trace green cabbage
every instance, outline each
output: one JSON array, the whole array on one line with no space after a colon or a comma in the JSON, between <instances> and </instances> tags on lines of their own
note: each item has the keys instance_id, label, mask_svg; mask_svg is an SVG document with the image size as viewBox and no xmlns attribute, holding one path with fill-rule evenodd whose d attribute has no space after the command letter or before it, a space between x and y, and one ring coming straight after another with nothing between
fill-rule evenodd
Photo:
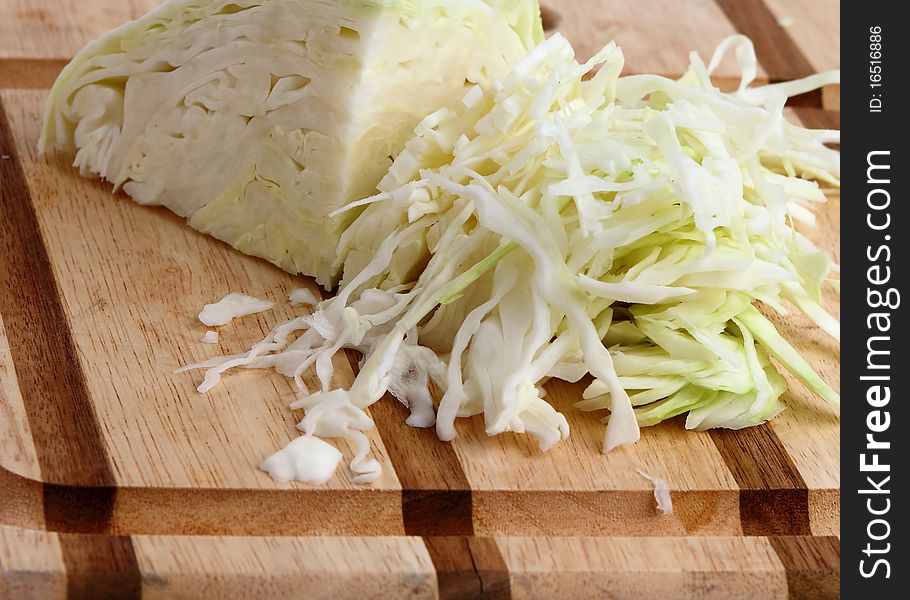
<instances>
[{"instance_id":1,"label":"green cabbage","mask_svg":"<svg viewBox=\"0 0 910 600\"><path fill-rule=\"evenodd\" d=\"M833 335L838 323L819 306L820 292L834 264L794 227L797 221L811 222L811 207L827 200L817 181L838 185L839 154L825 145L839 140L838 132L807 130L785 121L782 110L789 94L838 80L837 72L774 86L750 87L756 64L751 42L740 35L725 41L708 67L694 54L689 71L678 81L646 74L621 77L623 54L613 43L586 64L579 65L567 40L557 35L536 47L504 78L487 89L470 89L460 107L442 109L425 119L380 184L380 193L349 206L363 211L343 234L339 254L345 278L337 296L321 303L315 312L279 326L248 353L211 361L200 391L210 390L231 367L272 368L294 378L304 395L291 408L306 410L299 427L308 435L352 438L362 449L352 466L360 482L377 477L376 465L365 466L368 407L389 392L411 408L410 425L435 428L441 440L456 437L455 419L482 414L488 434L527 432L546 450L568 435L567 420L546 401L545 381L553 377L571 381L594 376L577 407L587 411L610 410L603 450L638 440L639 429L685 413L687 428L739 428L763 423L783 409L779 399L787 384L771 360L771 356L833 405L840 400L753 306L756 299L780 311L789 300ZM743 72L743 83L735 93L723 93L712 85L709 74L727 49L735 49ZM332 389L332 356L345 347L365 355L358 375L349 390ZM322 389L306 390L300 375L314 365ZM443 392L437 402L430 394L431 382Z\"/></svg>"},{"instance_id":2,"label":"green cabbage","mask_svg":"<svg viewBox=\"0 0 910 600\"><path fill-rule=\"evenodd\" d=\"M263 257L287 270L313 275L327 287L337 280L335 248L353 213L333 218L327 215L350 201L371 194L416 125L427 113L458 102L467 86L499 77L542 37L537 0L170 0L153 12L106 35L84 48L58 77L48 101L40 147L55 145L76 150L75 164L84 176L102 176L143 204L162 204L188 219L189 224L249 254Z\"/></svg>"}]
</instances>

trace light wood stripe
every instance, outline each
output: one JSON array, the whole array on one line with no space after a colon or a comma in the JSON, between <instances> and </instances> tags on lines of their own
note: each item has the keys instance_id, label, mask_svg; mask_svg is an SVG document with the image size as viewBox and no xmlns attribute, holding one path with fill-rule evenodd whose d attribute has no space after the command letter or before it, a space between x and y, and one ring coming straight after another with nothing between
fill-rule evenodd
<instances>
[{"instance_id":1,"label":"light wood stripe","mask_svg":"<svg viewBox=\"0 0 910 600\"><path fill-rule=\"evenodd\" d=\"M137 536L135 540L140 568L143 574L143 598L168 599L174 598L231 600L293 598L333 599L354 598L411 598L422 600L436 597L435 575L431 561L419 538L403 537L321 537L291 538L187 537Z\"/></svg>"},{"instance_id":2,"label":"light wood stripe","mask_svg":"<svg viewBox=\"0 0 910 600\"><path fill-rule=\"evenodd\" d=\"M58 535L66 574L68 600L115 600L141 597L141 577L132 541L129 537L111 537L102 535L62 534Z\"/></svg>"},{"instance_id":3,"label":"light wood stripe","mask_svg":"<svg viewBox=\"0 0 910 600\"><path fill-rule=\"evenodd\" d=\"M403 535L399 492L286 491L197 489L191 488L116 488L116 495L107 487L59 486L25 478L0 467L0 524L71 533L143 534L190 535L279 535L288 536L311 535Z\"/></svg>"},{"instance_id":4,"label":"light wood stripe","mask_svg":"<svg viewBox=\"0 0 910 600\"><path fill-rule=\"evenodd\" d=\"M812 11L802 10L801 25L786 27L779 10L775 13L765 0L715 0L740 32L752 38L756 43L756 52L760 63L767 72L770 82L785 81L805 77L820 71L835 68L838 61L837 41L824 47L824 51L834 57L834 66L830 61L820 62L816 67L808 58L798 36L802 35L806 21L815 19L815 13L831 10L831 5L823 6L813 5ZM803 106L839 108L840 85L834 85L792 98L788 103L792 106ZM807 14L814 15L807 19Z\"/></svg>"},{"instance_id":5,"label":"light wood stripe","mask_svg":"<svg viewBox=\"0 0 910 600\"><path fill-rule=\"evenodd\" d=\"M838 598L839 548L835 537L710 537L664 538L654 537L470 538L454 536L423 539L411 537L317 537L293 538L194 536L134 536L133 542L143 598L390 598L575 598L602 597L630 599L777 599ZM65 579L62 539L70 536L0 526L0 598L76 598L79 590ZM80 566L82 577L94 576L94 598L104 597L105 562L93 563L90 558ZM117 539L94 535L84 542L103 554L105 545L118 544ZM464 546L461 551L438 550L445 546Z\"/></svg>"},{"instance_id":6,"label":"light wood stripe","mask_svg":"<svg viewBox=\"0 0 910 600\"><path fill-rule=\"evenodd\" d=\"M12 356L1 312L0 315L0 423L6 424L0 432L0 466L24 477L36 480L40 479L40 469L23 400L19 388Z\"/></svg>"},{"instance_id":7,"label":"light wood stripe","mask_svg":"<svg viewBox=\"0 0 910 600\"><path fill-rule=\"evenodd\" d=\"M63 557L58 537L50 533L0 525L0 600L54 600L66 598L67 584Z\"/></svg>"},{"instance_id":8,"label":"light wood stripe","mask_svg":"<svg viewBox=\"0 0 910 600\"><path fill-rule=\"evenodd\" d=\"M431 560L419 538L397 537L327 537L293 538L193 536L135 536L132 540L136 557L136 579L123 583L120 573L109 571L106 557L121 539L95 535L72 536L0 526L0 600L48 600L82 598L125 598L124 588L147 599L236 600L290 598L334 599L339 598L411 598L419 600L437 598L436 578ZM65 570L63 542L68 538L80 538L80 546L92 548L93 553L79 558L78 569Z\"/></svg>"},{"instance_id":9,"label":"light wood stripe","mask_svg":"<svg viewBox=\"0 0 910 600\"><path fill-rule=\"evenodd\" d=\"M780 25L799 47L812 66L813 70L819 72L840 68L840 4L838 0L763 0L768 8L774 15ZM840 85L832 85L822 90L821 99L823 108L840 111Z\"/></svg>"},{"instance_id":10,"label":"light wood stripe","mask_svg":"<svg viewBox=\"0 0 910 600\"><path fill-rule=\"evenodd\" d=\"M81 485L112 485L114 480L69 328L21 168L3 103L0 98L0 155L9 157L0 161L0 176L3 182L0 199L0 219L5 224L0 230L0 253L5 257L0 266L0 304L20 391L24 399L30 427L44 481Z\"/></svg>"},{"instance_id":11,"label":"light wood stripe","mask_svg":"<svg viewBox=\"0 0 910 600\"><path fill-rule=\"evenodd\" d=\"M815 72L812 66L799 47L780 24L763 0L715 0L738 31L761 43L756 44L756 53L759 61L768 74L771 81L784 81L807 76Z\"/></svg>"},{"instance_id":12,"label":"light wood stripe","mask_svg":"<svg viewBox=\"0 0 910 600\"><path fill-rule=\"evenodd\" d=\"M700 538L631 538L627 537L577 538L498 538L510 574L513 598L532 600L560 597L595 598L621 598L625 600L677 599L748 600L756 598L782 600L787 597L787 578L783 566L766 538L738 538L722 537Z\"/></svg>"},{"instance_id":13,"label":"light wood stripe","mask_svg":"<svg viewBox=\"0 0 910 600\"><path fill-rule=\"evenodd\" d=\"M45 0L39 3L31 0L3 0L3 17L0 21L0 59L22 59L69 60L86 44L111 29L139 16L160 5L163 0L120 0L116 2L107 2L55 0Z\"/></svg>"},{"instance_id":14,"label":"light wood stripe","mask_svg":"<svg viewBox=\"0 0 910 600\"><path fill-rule=\"evenodd\" d=\"M112 522L114 532L150 534L291 536L310 535L339 535L358 536L403 535L400 501L400 492L393 490L289 490L230 490L190 488L159 489L137 488L120 488Z\"/></svg>"},{"instance_id":15,"label":"light wood stripe","mask_svg":"<svg viewBox=\"0 0 910 600\"><path fill-rule=\"evenodd\" d=\"M139 207L122 197L111 197L109 186L77 177L71 166L72 156L57 152L39 157L35 150L45 93L23 90L3 93L18 148L65 312L70 324L94 408L104 426L103 432L118 484L123 487L195 487L220 489L305 490L314 486L278 484L256 468L262 459L300 434L293 428L300 416L286 407L297 396L292 383L284 377L260 372L230 373L222 386L202 396L196 390L201 373L172 373L177 367L210 358L214 355L246 350L276 324L299 313L288 304L286 293L305 282L189 229L182 220L163 208ZM219 349L198 342L205 329L195 317L202 305L237 290L276 300L275 310L222 327ZM341 469L322 489L355 490L348 469ZM382 492L400 489L392 468L370 489ZM339 384L351 378L348 362L341 356L335 363ZM377 460L388 463L378 433L369 432ZM337 445L348 457L354 453L350 445L341 440ZM307 374L308 385L315 386L315 374Z\"/></svg>"}]
</instances>

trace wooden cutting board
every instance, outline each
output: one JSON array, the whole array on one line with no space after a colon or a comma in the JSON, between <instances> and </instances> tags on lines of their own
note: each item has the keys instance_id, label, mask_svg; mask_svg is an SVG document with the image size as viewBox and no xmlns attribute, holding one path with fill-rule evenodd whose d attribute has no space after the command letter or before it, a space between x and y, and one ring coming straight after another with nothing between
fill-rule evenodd
<instances>
[{"instance_id":1,"label":"wooden cutting board","mask_svg":"<svg viewBox=\"0 0 910 600\"><path fill-rule=\"evenodd\" d=\"M465 420L451 445L405 425L406 409L389 397L370 409L377 426L370 439L384 476L372 486L355 486L343 466L325 487L276 483L255 468L262 458L295 437L292 388L283 377L258 371L235 374L206 396L194 392L199 373L172 374L177 366L244 349L293 312L285 300L289 289L311 284L193 231L165 209L140 207L102 183L78 178L67 155L38 156L35 148L46 89L61 66L85 41L157 4L152 0L123 3L0 0L0 317L0 572L0 597L52 597L69 593L198 597L355 596L489 596L550 597L558 592L623 597L751 597L799 596L810 589L834 595L838 578L839 450L837 414L795 382L785 399L788 409L769 425L742 431L686 432L678 420L645 430L639 444L601 455L603 428L595 416L572 409L581 389L568 385L549 385L550 399L569 419L572 437L544 455L524 436L485 437L480 421ZM569 37L584 57L613 37L623 46L629 71L680 74L693 47L706 56L722 37L742 30L755 38L765 81L786 79L837 66L837 3L832 0L767 1L574 0L546 3L546 21ZM194 319L201 305L236 290L277 300L276 310L222 327L220 347L198 343L205 328ZM829 381L837 383L839 349L804 319L774 317L779 327ZM814 127L837 127L837 89L797 99L795 117ZM838 256L839 200L825 207L812 238ZM674 514L657 511L652 486L636 470L664 478L672 491ZM335 366L342 386L354 376L350 363L342 358ZM733 81L736 65L724 65L719 77Z\"/></svg>"}]
</instances>

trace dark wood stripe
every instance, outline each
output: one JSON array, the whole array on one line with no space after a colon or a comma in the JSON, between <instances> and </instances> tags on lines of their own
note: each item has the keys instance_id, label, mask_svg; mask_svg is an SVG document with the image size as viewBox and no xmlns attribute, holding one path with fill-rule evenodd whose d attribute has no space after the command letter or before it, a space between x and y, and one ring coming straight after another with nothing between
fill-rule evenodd
<instances>
[{"instance_id":1,"label":"dark wood stripe","mask_svg":"<svg viewBox=\"0 0 910 600\"><path fill-rule=\"evenodd\" d=\"M3 183L0 193L0 270L0 313L3 317L13 363L23 398L42 475L45 481L74 485L112 485L114 480L74 344L25 180L19 164L4 107L0 100L0 157L0 177Z\"/></svg>"},{"instance_id":2,"label":"dark wood stripe","mask_svg":"<svg viewBox=\"0 0 910 600\"><path fill-rule=\"evenodd\" d=\"M402 508L405 533L409 535L474 535L470 485L451 444L440 442L433 428L419 429L408 426L405 422L409 414L408 409L392 396L387 395L369 409L402 487ZM359 354L349 352L348 357L354 372L358 371Z\"/></svg>"},{"instance_id":3,"label":"dark wood stripe","mask_svg":"<svg viewBox=\"0 0 910 600\"><path fill-rule=\"evenodd\" d=\"M806 93L790 97L787 102L787 106L805 108L816 108L823 106L824 102L824 94L822 89L816 89Z\"/></svg>"},{"instance_id":4,"label":"dark wood stripe","mask_svg":"<svg viewBox=\"0 0 910 600\"><path fill-rule=\"evenodd\" d=\"M562 21L562 15L551 6L544 5L540 7L541 19L544 30L548 34L556 30Z\"/></svg>"},{"instance_id":5,"label":"dark wood stripe","mask_svg":"<svg viewBox=\"0 0 910 600\"><path fill-rule=\"evenodd\" d=\"M90 533L134 535L310 536L315 535L346 536L376 536L403 535L400 494L391 491L366 489L354 490L305 489L293 490L241 490L226 488L169 488L123 487L114 488L66 486L47 484L18 475L0 467L0 525L77 534ZM301 520L289 519L287 515L305 512L312 518ZM276 532L275 523L283 523Z\"/></svg>"},{"instance_id":6,"label":"dark wood stripe","mask_svg":"<svg viewBox=\"0 0 910 600\"><path fill-rule=\"evenodd\" d=\"M0 81L5 89L17 88L50 88L67 61L60 59L34 59L25 58L21 59L0 59Z\"/></svg>"},{"instance_id":7,"label":"dark wood stripe","mask_svg":"<svg viewBox=\"0 0 910 600\"><path fill-rule=\"evenodd\" d=\"M45 526L59 525L63 515L72 513L73 505L83 510L90 531L109 531L115 495L115 480L66 316L16 150L4 105L0 99L0 261L0 313L3 317L14 367L24 403L42 478L46 483L43 488ZM138 579L135 556L130 539L124 538L109 547L85 536L69 538L65 545L64 560L69 577L82 578L88 564L91 572L117 573L117 582ZM83 588L82 579L74 579L74 593ZM83 486L87 489L74 494L68 486Z\"/></svg>"},{"instance_id":8,"label":"dark wood stripe","mask_svg":"<svg viewBox=\"0 0 910 600\"><path fill-rule=\"evenodd\" d=\"M795 79L807 76L815 72L813 67L800 48L786 30L778 24L778 19L763 0L715 0L737 30L755 40L757 57L772 82Z\"/></svg>"},{"instance_id":9,"label":"dark wood stripe","mask_svg":"<svg viewBox=\"0 0 910 600\"><path fill-rule=\"evenodd\" d=\"M440 441L432 428L422 429L412 428L405 423L409 410L388 394L369 409L402 487L402 513L405 534L427 536L424 540L436 570L440 597L448 599L475 598L506 599L511 597L508 572L499 548L491 538L474 538L472 491L466 475L451 444ZM355 353L347 353L353 370L357 373L359 359Z\"/></svg>"},{"instance_id":10,"label":"dark wood stripe","mask_svg":"<svg viewBox=\"0 0 910 600\"><path fill-rule=\"evenodd\" d=\"M127 537L98 535L58 534L64 562L66 566L67 600L117 600L141 597L141 575L131 539Z\"/></svg>"},{"instance_id":11,"label":"dark wood stripe","mask_svg":"<svg viewBox=\"0 0 910 600\"><path fill-rule=\"evenodd\" d=\"M710 432L711 437L740 488L740 519L744 535L811 535L810 529L807 485L778 437L768 425L739 430L715 429Z\"/></svg>"},{"instance_id":12,"label":"dark wood stripe","mask_svg":"<svg viewBox=\"0 0 910 600\"><path fill-rule=\"evenodd\" d=\"M834 111L817 108L795 107L794 110L802 123L805 127L813 129L840 129L841 116L839 111Z\"/></svg>"},{"instance_id":13,"label":"dark wood stripe","mask_svg":"<svg viewBox=\"0 0 910 600\"><path fill-rule=\"evenodd\" d=\"M428 490L402 489L402 507L405 530L408 535L472 535L474 531L473 526L473 511L472 492L468 490Z\"/></svg>"},{"instance_id":14,"label":"dark wood stripe","mask_svg":"<svg viewBox=\"0 0 910 600\"><path fill-rule=\"evenodd\" d=\"M508 570L494 539L472 537L451 536L447 537L429 537L424 540L436 570L440 598L448 600L477 598L503 600L511 598Z\"/></svg>"},{"instance_id":15,"label":"dark wood stripe","mask_svg":"<svg viewBox=\"0 0 910 600\"><path fill-rule=\"evenodd\" d=\"M471 538L458 536L432 537L424 538L424 542L431 558L436 572L440 599L472 598L480 596L482 592L482 586L471 556L469 542Z\"/></svg>"},{"instance_id":16,"label":"dark wood stripe","mask_svg":"<svg viewBox=\"0 0 910 600\"><path fill-rule=\"evenodd\" d=\"M32 529L40 529L56 532L109 534L111 530L111 518L115 495L113 487L83 487L48 484L23 477L0 467L0 524Z\"/></svg>"},{"instance_id":17,"label":"dark wood stripe","mask_svg":"<svg viewBox=\"0 0 910 600\"><path fill-rule=\"evenodd\" d=\"M507 566L495 539L489 538L475 538L468 539L470 553L473 558L474 567L481 581L483 598L506 600L511 598L510 580Z\"/></svg>"},{"instance_id":18,"label":"dark wood stripe","mask_svg":"<svg viewBox=\"0 0 910 600\"><path fill-rule=\"evenodd\" d=\"M786 569L789 599L829 599L840 598L840 548L837 538L831 537L770 537L769 541Z\"/></svg>"}]
</instances>

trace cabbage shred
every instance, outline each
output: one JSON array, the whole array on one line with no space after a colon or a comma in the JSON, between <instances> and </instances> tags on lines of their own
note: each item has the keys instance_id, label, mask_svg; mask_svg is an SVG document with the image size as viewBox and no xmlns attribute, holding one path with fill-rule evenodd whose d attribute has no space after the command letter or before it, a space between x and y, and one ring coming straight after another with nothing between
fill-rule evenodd
<instances>
[{"instance_id":1,"label":"cabbage shred","mask_svg":"<svg viewBox=\"0 0 910 600\"><path fill-rule=\"evenodd\" d=\"M577 406L584 411L610 411L603 450L637 441L640 428L685 414L687 429L740 428L764 423L783 410L780 398L787 386L771 357L833 406L840 399L753 305L757 300L781 312L791 303L836 338L839 323L820 306L822 289L837 266L795 227L813 224L812 207L827 201L822 187L839 184L839 154L825 145L838 142L839 132L806 130L787 121L782 112L788 96L837 81L837 72L777 85L750 87L757 67L751 41L739 35L724 41L708 66L693 53L689 70L679 81L652 75L622 76L623 52L612 43L587 63L579 64L569 43L557 34L533 49L508 75L490 87L470 89L458 109L444 109L426 117L379 186L379 194L348 206L365 208L342 236L338 265L345 273L340 291L308 314L278 326L247 353L211 362L201 390L211 389L231 367L272 368L294 379L303 396L290 407L306 411L299 427L306 435L349 438L359 446L352 468L361 483L379 477L364 431L373 426L366 409L389 392L410 408L409 425L434 428L443 441L456 437L455 419L483 414L487 434L529 433L545 451L570 434L566 418L548 403L543 385L550 377L576 382L589 375L593 378ZM351 389L332 389L332 356L348 347L364 355ZM744 76L737 91L725 94L712 85L710 74L728 50L734 50ZM321 389L306 390L301 374L315 366ZM431 384L443 392L433 398Z\"/></svg>"}]
</instances>

